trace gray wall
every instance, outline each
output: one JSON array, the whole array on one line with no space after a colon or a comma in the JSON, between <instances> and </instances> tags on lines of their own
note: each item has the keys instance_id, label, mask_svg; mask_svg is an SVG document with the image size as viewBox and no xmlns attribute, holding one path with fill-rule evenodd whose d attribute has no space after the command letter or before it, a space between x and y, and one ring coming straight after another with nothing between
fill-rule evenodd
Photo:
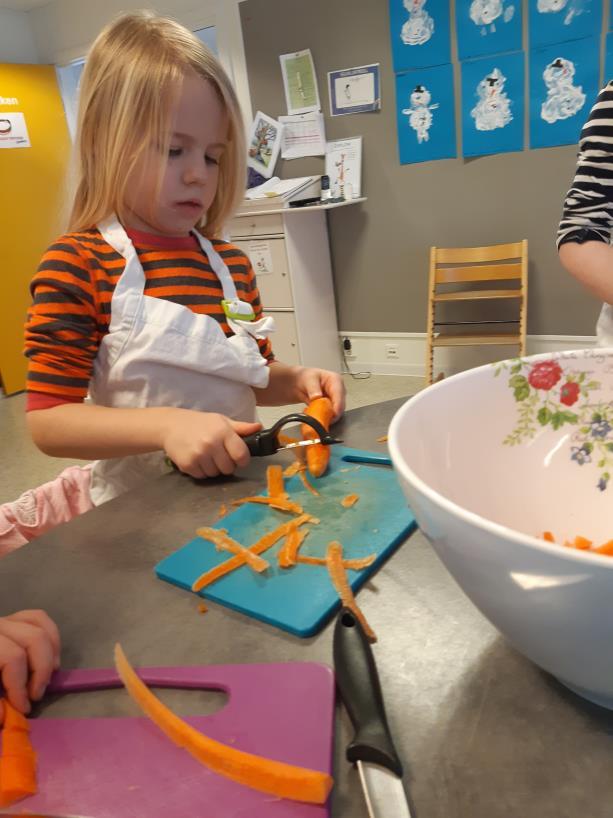
<instances>
[{"instance_id":1,"label":"gray wall","mask_svg":"<svg viewBox=\"0 0 613 818\"><path fill-rule=\"evenodd\" d=\"M388 0L246 0L240 5L252 107L274 117L287 114L278 55L310 47L314 58L328 140L363 135L363 194L369 198L366 203L329 212L329 222L340 329L347 331L386 332L424 332L426 327L428 256L430 246L470 246L528 239L530 256L528 327L529 334L592 335L600 305L565 272L558 260L554 242L563 200L574 174L576 145L463 160L458 159L400 166L397 149L394 76L391 60ZM330 118L327 71L379 62L381 69L382 108L381 112ZM323 172L322 157L278 162L275 175L290 177ZM456 97L459 101L459 72L456 65Z\"/></svg>"}]
</instances>

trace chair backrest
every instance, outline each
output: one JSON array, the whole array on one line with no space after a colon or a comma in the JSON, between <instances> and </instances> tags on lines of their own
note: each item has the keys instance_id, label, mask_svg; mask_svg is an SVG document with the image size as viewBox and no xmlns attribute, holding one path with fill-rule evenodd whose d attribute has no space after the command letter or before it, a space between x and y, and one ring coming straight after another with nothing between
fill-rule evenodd
<instances>
[{"instance_id":1,"label":"chair backrest","mask_svg":"<svg viewBox=\"0 0 613 818\"><path fill-rule=\"evenodd\" d=\"M441 284L453 284L477 282L517 280L523 290L527 277L527 240L518 242L480 247L454 248L446 248L432 247L430 261L431 287Z\"/></svg>"}]
</instances>

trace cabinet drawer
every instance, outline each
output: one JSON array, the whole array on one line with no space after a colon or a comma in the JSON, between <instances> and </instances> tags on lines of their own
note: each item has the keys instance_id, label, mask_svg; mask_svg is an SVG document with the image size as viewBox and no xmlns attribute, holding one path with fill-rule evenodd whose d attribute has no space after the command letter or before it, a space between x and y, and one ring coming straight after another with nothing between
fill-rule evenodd
<instances>
[{"instance_id":1,"label":"cabinet drawer","mask_svg":"<svg viewBox=\"0 0 613 818\"><path fill-rule=\"evenodd\" d=\"M295 317L293 312L276 312L272 310L266 310L265 313L274 317L276 328L275 332L271 334L270 338L275 357L282 362L292 365L300 365L301 359L297 336Z\"/></svg>"},{"instance_id":2,"label":"cabinet drawer","mask_svg":"<svg viewBox=\"0 0 613 818\"><path fill-rule=\"evenodd\" d=\"M293 308L293 301L284 238L267 238L267 239L239 240L235 242L249 258L256 276L264 310L273 309Z\"/></svg>"},{"instance_id":3,"label":"cabinet drawer","mask_svg":"<svg viewBox=\"0 0 613 818\"><path fill-rule=\"evenodd\" d=\"M232 239L253 236L271 234L283 234L283 218L282 214L259 214L254 216L235 217L230 223L229 228Z\"/></svg>"}]
</instances>

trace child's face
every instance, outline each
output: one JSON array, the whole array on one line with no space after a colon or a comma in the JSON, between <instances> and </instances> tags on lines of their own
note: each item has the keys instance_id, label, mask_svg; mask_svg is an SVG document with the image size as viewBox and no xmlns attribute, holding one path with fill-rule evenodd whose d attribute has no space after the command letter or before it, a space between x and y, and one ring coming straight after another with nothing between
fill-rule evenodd
<instances>
[{"instance_id":1,"label":"child's face","mask_svg":"<svg viewBox=\"0 0 613 818\"><path fill-rule=\"evenodd\" d=\"M187 74L171 114L171 135L170 148L159 197L155 199L155 173L151 171L159 161L159 152L152 146L136 167L127 184L128 227L165 235L187 235L211 206L216 194L219 171L218 163L227 141L228 117L213 85L195 74Z\"/></svg>"}]
</instances>

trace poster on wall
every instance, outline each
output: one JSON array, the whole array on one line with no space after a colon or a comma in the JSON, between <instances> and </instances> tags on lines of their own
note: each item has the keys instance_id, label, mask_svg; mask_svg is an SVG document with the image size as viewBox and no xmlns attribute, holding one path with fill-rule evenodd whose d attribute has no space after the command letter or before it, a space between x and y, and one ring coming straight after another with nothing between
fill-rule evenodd
<instances>
[{"instance_id":1,"label":"poster on wall","mask_svg":"<svg viewBox=\"0 0 613 818\"><path fill-rule=\"evenodd\" d=\"M433 66L449 63L451 59L450 38L450 7L449 0L389 0L391 42L394 69L396 73L413 68Z\"/></svg>"},{"instance_id":2,"label":"poster on wall","mask_svg":"<svg viewBox=\"0 0 613 818\"><path fill-rule=\"evenodd\" d=\"M0 148L30 148L31 146L24 114L20 112L0 112Z\"/></svg>"},{"instance_id":3,"label":"poster on wall","mask_svg":"<svg viewBox=\"0 0 613 818\"><path fill-rule=\"evenodd\" d=\"M602 13L602 0L529 0L530 50L546 45L598 35L601 29Z\"/></svg>"},{"instance_id":4,"label":"poster on wall","mask_svg":"<svg viewBox=\"0 0 613 818\"><path fill-rule=\"evenodd\" d=\"M539 148L576 143L598 93L599 65L599 40L594 37L574 42L563 43L530 53L530 148Z\"/></svg>"},{"instance_id":5,"label":"poster on wall","mask_svg":"<svg viewBox=\"0 0 613 818\"><path fill-rule=\"evenodd\" d=\"M524 56L522 52L514 54L500 55L462 63L462 117L463 155L467 157L523 150L524 144Z\"/></svg>"},{"instance_id":6,"label":"poster on wall","mask_svg":"<svg viewBox=\"0 0 613 818\"><path fill-rule=\"evenodd\" d=\"M485 55L522 50L522 0L456 0L456 23L459 60Z\"/></svg>"},{"instance_id":7,"label":"poster on wall","mask_svg":"<svg viewBox=\"0 0 613 818\"><path fill-rule=\"evenodd\" d=\"M396 95L398 142L400 164L405 164L457 157L455 130L455 114L453 68L452 64L410 71L396 76Z\"/></svg>"},{"instance_id":8,"label":"poster on wall","mask_svg":"<svg viewBox=\"0 0 613 818\"><path fill-rule=\"evenodd\" d=\"M380 93L379 64L374 64L348 69L328 72L328 80L331 116L378 111L381 106Z\"/></svg>"},{"instance_id":9,"label":"poster on wall","mask_svg":"<svg viewBox=\"0 0 613 818\"><path fill-rule=\"evenodd\" d=\"M280 60L288 114L301 114L320 110L320 102L316 75L313 60L310 49L305 49L298 52L280 55Z\"/></svg>"},{"instance_id":10,"label":"poster on wall","mask_svg":"<svg viewBox=\"0 0 613 818\"><path fill-rule=\"evenodd\" d=\"M326 147L325 172L330 180L330 189L332 193L332 199L345 199L360 198L361 192L362 136L328 142Z\"/></svg>"},{"instance_id":11,"label":"poster on wall","mask_svg":"<svg viewBox=\"0 0 613 818\"><path fill-rule=\"evenodd\" d=\"M271 178L278 157L281 145L282 125L262 112L257 111L250 130L248 145L248 156L247 165L265 178Z\"/></svg>"}]
</instances>

